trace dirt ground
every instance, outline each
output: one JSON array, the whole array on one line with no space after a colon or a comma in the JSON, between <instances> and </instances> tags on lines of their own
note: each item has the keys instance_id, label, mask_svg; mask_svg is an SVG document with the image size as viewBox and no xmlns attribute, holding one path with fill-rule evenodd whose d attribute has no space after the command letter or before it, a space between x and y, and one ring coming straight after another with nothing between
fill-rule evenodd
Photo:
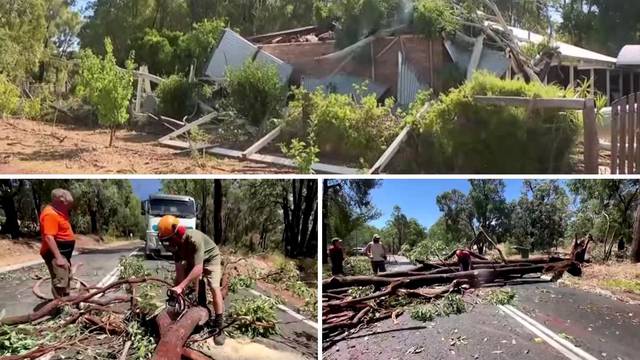
<instances>
[{"instance_id":1,"label":"dirt ground","mask_svg":"<svg viewBox=\"0 0 640 360\"><path fill-rule=\"evenodd\" d=\"M35 237L12 239L5 237L0 237L0 268L29 262L42 259L39 254L40 246L40 239ZM79 252L93 250L115 247L131 242L128 240L117 240L106 243L101 241L96 235L86 235L76 234L76 241L75 250Z\"/></svg>"},{"instance_id":2,"label":"dirt ground","mask_svg":"<svg viewBox=\"0 0 640 360\"><path fill-rule=\"evenodd\" d=\"M604 264L585 264L583 267L583 273L581 277L564 277L562 283L566 285L597 293L614 298L621 301L629 303L640 303L640 264L634 264L626 262L612 262Z\"/></svg>"},{"instance_id":3,"label":"dirt ground","mask_svg":"<svg viewBox=\"0 0 640 360\"><path fill-rule=\"evenodd\" d=\"M254 174L258 173L292 173L293 169L279 168L262 164L207 156L204 161L196 161L187 153L181 153L157 143L158 135L148 134L125 130L118 131L112 148L108 148L109 138L109 131L104 129L85 129L63 124L53 125L49 123L20 119L5 119L0 122L0 173L21 174L81 174L94 173L113 174L123 173L130 174L209 174L232 173Z\"/></svg>"}]
</instances>

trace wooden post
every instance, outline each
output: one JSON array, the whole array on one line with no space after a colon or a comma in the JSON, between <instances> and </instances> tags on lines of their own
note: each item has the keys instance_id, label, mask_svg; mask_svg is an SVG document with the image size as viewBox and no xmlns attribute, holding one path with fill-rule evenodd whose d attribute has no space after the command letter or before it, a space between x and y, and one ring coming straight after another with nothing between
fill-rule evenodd
<instances>
[{"instance_id":1,"label":"wooden post","mask_svg":"<svg viewBox=\"0 0 640 360\"><path fill-rule=\"evenodd\" d=\"M138 76L137 83L137 89L135 105L135 113L140 113L141 111L141 106L143 87L143 81L144 81L142 77Z\"/></svg>"},{"instance_id":2,"label":"wooden post","mask_svg":"<svg viewBox=\"0 0 640 360\"><path fill-rule=\"evenodd\" d=\"M606 87L607 101L607 105L610 105L611 103L611 79L610 77L611 73L610 69L607 69L606 72Z\"/></svg>"},{"instance_id":3,"label":"wooden post","mask_svg":"<svg viewBox=\"0 0 640 360\"><path fill-rule=\"evenodd\" d=\"M618 174L626 174L626 168L625 163L627 159L627 107L627 97L623 97L620 105L619 128L618 137L619 135L619 151L618 170Z\"/></svg>"},{"instance_id":4,"label":"wooden post","mask_svg":"<svg viewBox=\"0 0 640 360\"><path fill-rule=\"evenodd\" d=\"M599 143L596 125L596 117L595 100L591 98L585 100L585 106L583 111L584 127L584 150L585 174L599 174Z\"/></svg>"},{"instance_id":5,"label":"wooden post","mask_svg":"<svg viewBox=\"0 0 640 360\"><path fill-rule=\"evenodd\" d=\"M620 93L618 97L618 98L622 98L624 95L624 89L623 84L624 72L622 69L619 74L619 89Z\"/></svg>"},{"instance_id":6,"label":"wooden post","mask_svg":"<svg viewBox=\"0 0 640 360\"><path fill-rule=\"evenodd\" d=\"M623 101L620 99L616 99L612 104L611 130L611 151L610 168L610 172L612 175L617 174L618 162L618 127L620 116L620 111L619 104Z\"/></svg>"},{"instance_id":7,"label":"wooden post","mask_svg":"<svg viewBox=\"0 0 640 360\"><path fill-rule=\"evenodd\" d=\"M627 174L633 174L635 173L634 169L635 161L636 127L635 128L636 112L635 108L636 98L635 93L629 94L628 101L629 105L628 109L627 122L627 139L628 137L627 146Z\"/></svg>"},{"instance_id":8,"label":"wooden post","mask_svg":"<svg viewBox=\"0 0 640 360\"><path fill-rule=\"evenodd\" d=\"M592 97L595 95L595 69L591 68L590 71L590 80L591 82L590 93Z\"/></svg>"},{"instance_id":9,"label":"wooden post","mask_svg":"<svg viewBox=\"0 0 640 360\"><path fill-rule=\"evenodd\" d=\"M569 88L574 88L575 84L575 79L574 66L572 65L570 65L570 81Z\"/></svg>"}]
</instances>

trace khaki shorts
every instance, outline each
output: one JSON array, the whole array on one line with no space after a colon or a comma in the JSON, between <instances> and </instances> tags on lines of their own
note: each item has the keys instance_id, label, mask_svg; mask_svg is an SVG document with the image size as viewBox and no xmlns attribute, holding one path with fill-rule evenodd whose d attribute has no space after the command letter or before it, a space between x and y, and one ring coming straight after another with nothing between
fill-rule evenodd
<instances>
[{"instance_id":1,"label":"khaki shorts","mask_svg":"<svg viewBox=\"0 0 640 360\"><path fill-rule=\"evenodd\" d=\"M204 279L208 288L213 289L219 289L221 286L222 270L221 261L221 257L217 256L211 261L203 264L203 270L202 279ZM186 269L186 275L191 271L192 267L190 264L187 264Z\"/></svg>"},{"instance_id":2,"label":"khaki shorts","mask_svg":"<svg viewBox=\"0 0 640 360\"><path fill-rule=\"evenodd\" d=\"M54 262L54 260L45 261L51 278L52 290L53 296L57 298L66 295L58 293L58 289L66 289L67 294L70 288L71 274L70 269L58 266Z\"/></svg>"}]
</instances>

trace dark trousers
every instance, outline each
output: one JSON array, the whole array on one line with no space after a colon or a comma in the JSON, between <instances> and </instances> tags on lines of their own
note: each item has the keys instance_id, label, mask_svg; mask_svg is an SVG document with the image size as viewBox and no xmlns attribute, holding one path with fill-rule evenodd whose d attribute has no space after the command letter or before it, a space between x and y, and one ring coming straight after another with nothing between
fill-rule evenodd
<instances>
[{"instance_id":1,"label":"dark trousers","mask_svg":"<svg viewBox=\"0 0 640 360\"><path fill-rule=\"evenodd\" d=\"M332 275L343 275L344 273L343 265L342 261L338 262L339 261L332 261L331 264L331 269Z\"/></svg>"},{"instance_id":2,"label":"dark trousers","mask_svg":"<svg viewBox=\"0 0 640 360\"><path fill-rule=\"evenodd\" d=\"M380 272L386 272L386 270L385 261L383 260L379 261L371 261L372 271L373 269L374 274L376 274Z\"/></svg>"}]
</instances>

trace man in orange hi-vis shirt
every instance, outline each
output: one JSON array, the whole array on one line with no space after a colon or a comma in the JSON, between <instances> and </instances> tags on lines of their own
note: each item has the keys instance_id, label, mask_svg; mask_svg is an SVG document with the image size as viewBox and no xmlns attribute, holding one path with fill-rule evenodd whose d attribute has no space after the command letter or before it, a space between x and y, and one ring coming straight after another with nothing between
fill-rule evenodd
<instances>
[{"instance_id":1,"label":"man in orange hi-vis shirt","mask_svg":"<svg viewBox=\"0 0 640 360\"><path fill-rule=\"evenodd\" d=\"M73 197L69 191L62 189L54 189L51 194L51 204L46 206L41 212L40 217L40 229L42 240L40 253L46 264L50 274L52 286L52 293L55 298L63 297L69 295L71 276L71 258L75 244L74 234L69 219L69 211L73 205Z\"/></svg>"}]
</instances>

